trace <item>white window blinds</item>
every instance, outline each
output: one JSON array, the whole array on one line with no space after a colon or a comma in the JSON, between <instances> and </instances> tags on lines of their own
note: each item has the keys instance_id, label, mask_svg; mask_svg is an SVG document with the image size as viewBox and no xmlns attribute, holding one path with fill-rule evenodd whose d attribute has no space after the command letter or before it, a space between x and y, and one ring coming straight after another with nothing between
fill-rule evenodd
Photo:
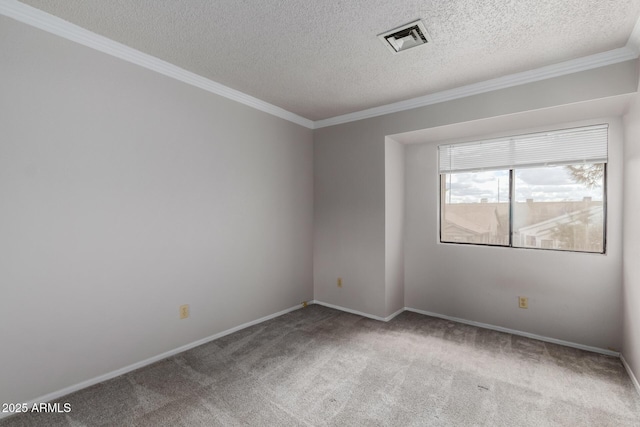
<instances>
[{"instance_id":1,"label":"white window blinds","mask_svg":"<svg viewBox=\"0 0 640 427\"><path fill-rule=\"evenodd\" d=\"M439 173L465 172L487 170L572 164L581 163L607 163L608 129L608 124L514 136L479 141L439 146Z\"/></svg>"}]
</instances>

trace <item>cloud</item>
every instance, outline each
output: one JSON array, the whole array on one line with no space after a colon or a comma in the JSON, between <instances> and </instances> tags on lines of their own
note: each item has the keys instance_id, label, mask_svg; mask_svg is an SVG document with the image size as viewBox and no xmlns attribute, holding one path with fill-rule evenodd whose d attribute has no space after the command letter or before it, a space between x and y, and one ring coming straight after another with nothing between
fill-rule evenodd
<instances>
[{"instance_id":1,"label":"cloud","mask_svg":"<svg viewBox=\"0 0 640 427\"><path fill-rule=\"evenodd\" d=\"M480 172L468 174L473 182L480 183L496 182L500 179L508 180L509 175L508 171L489 171L485 172Z\"/></svg>"},{"instance_id":2,"label":"cloud","mask_svg":"<svg viewBox=\"0 0 640 427\"><path fill-rule=\"evenodd\" d=\"M515 175L515 179L533 185L546 185L575 184L566 169L562 165L557 167L549 167L525 169L516 170Z\"/></svg>"},{"instance_id":3,"label":"cloud","mask_svg":"<svg viewBox=\"0 0 640 427\"><path fill-rule=\"evenodd\" d=\"M478 188L479 187L472 182L452 182L447 184L447 188L449 188L453 190L461 190Z\"/></svg>"},{"instance_id":4,"label":"cloud","mask_svg":"<svg viewBox=\"0 0 640 427\"><path fill-rule=\"evenodd\" d=\"M488 202L504 201L508 200L508 190L509 172L504 170L498 171L487 171L471 173L460 173L450 175L447 184L448 191L447 198L453 203L472 203L479 202L483 199L487 199ZM500 193L500 197L498 197L498 189Z\"/></svg>"},{"instance_id":5,"label":"cloud","mask_svg":"<svg viewBox=\"0 0 640 427\"><path fill-rule=\"evenodd\" d=\"M565 168L561 167L550 167L516 170L515 175L515 200L521 202L531 199L535 201L579 201L586 197L590 197L594 200L603 200L603 191L602 187L590 189L573 181ZM485 171L487 172L451 174L447 183L448 192L447 197L453 203L478 203L482 199L486 198L488 202L506 201L509 197L508 171Z\"/></svg>"}]
</instances>

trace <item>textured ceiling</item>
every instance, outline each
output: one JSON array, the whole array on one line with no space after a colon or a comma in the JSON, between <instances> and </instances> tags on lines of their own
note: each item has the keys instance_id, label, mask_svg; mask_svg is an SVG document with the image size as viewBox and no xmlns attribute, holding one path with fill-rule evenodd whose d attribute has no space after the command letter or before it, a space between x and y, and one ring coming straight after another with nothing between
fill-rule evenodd
<instances>
[{"instance_id":1,"label":"textured ceiling","mask_svg":"<svg viewBox=\"0 0 640 427\"><path fill-rule=\"evenodd\" d=\"M104 36L312 120L319 120L532 69L625 46L640 12L640 0L248 0L21 0L23 2ZM423 19L432 40L430 44L393 55L375 35L419 18Z\"/></svg>"}]
</instances>

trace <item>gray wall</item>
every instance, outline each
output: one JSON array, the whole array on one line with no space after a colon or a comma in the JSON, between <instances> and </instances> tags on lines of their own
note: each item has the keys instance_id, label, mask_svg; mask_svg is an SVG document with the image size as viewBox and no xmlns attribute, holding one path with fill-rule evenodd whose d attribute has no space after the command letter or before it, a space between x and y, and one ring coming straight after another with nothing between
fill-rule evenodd
<instances>
[{"instance_id":1,"label":"gray wall","mask_svg":"<svg viewBox=\"0 0 640 427\"><path fill-rule=\"evenodd\" d=\"M314 293L317 300L382 317L386 316L385 249L385 137L423 129L444 129L459 123L475 123L493 117L511 118L529 111L541 112L557 106L573 105L635 92L637 84L636 62L628 62L406 111L316 130L314 136L315 235L314 246ZM568 265L590 268L581 277L598 277L609 283L606 293L602 285L575 296L576 285L558 288L557 284L567 278L565 256L544 252L484 249L488 255L475 256L467 254L462 258L470 263L456 277L462 282L436 305L430 299L437 290L432 284L454 268L455 262L443 254L459 255L460 249L436 245L435 234L437 227L435 205L416 207L410 203L436 203L437 182L432 176L420 183L423 188L416 201L411 198L421 191L406 184L405 241L405 306L498 325L599 347L620 346L619 315L621 307L620 251L615 247L621 245L614 221L609 254L591 263L592 255L573 257ZM540 287L541 300L534 294L534 307L547 307L541 311L532 307L523 319L507 315L511 308L495 312L496 306L506 304L501 299L491 302L491 295L509 287L518 274L514 272L497 284L485 283L478 288L476 273L501 267L495 262L483 262L507 251L513 252L509 257L522 258L519 265L527 264L525 290L534 285ZM408 176L416 166L412 155L424 156L423 162L436 162L433 150L407 147L405 168ZM597 318L606 320L604 325L579 324L585 313L595 306ZM425 236L413 236L419 231L414 221L419 221L431 231ZM337 290L334 278L345 277L345 287ZM426 217L414 218L417 209L430 209ZM555 326L559 320L570 323L566 330L558 330ZM614 191L621 191L621 179L610 182ZM557 308L562 312L554 314L553 323L545 315ZM620 209L613 208L613 221L620 220ZM561 117L553 117L547 123L563 122ZM508 307L516 307L508 294ZM441 262L436 269L434 255ZM572 320L572 313L578 313L577 320Z\"/></svg>"},{"instance_id":2,"label":"gray wall","mask_svg":"<svg viewBox=\"0 0 640 427\"><path fill-rule=\"evenodd\" d=\"M621 339L614 316L622 308L620 232L621 203L619 167L610 181L610 238L608 255L561 254L491 248L444 248L435 241L436 188L417 180L432 174L434 141L405 149L396 143L385 145L385 136L423 129L443 129L458 123L469 123L635 92L638 80L634 61L370 119L312 131L0 16L0 201L0 365L0 402L21 402L70 386L314 298L384 318L403 305L603 347L618 345ZM637 241L626 238L624 354L637 370L640 363L637 336L640 273L632 264L638 253ZM639 234L630 220L637 208L635 167L640 110L638 106L626 118L626 226L631 237ZM528 274L527 281L508 289L521 272L514 268L504 277L495 276L495 253L504 253ZM470 269L455 273L458 284L445 294L441 283L461 256ZM511 293L532 290L530 311L514 313ZM568 284L567 266L582 270L579 279L592 285L586 292L575 283ZM589 307L603 325L577 324ZM178 321L178 305L191 304L191 318ZM613 162L620 165L620 142L616 142ZM615 141L620 141L620 125L614 118ZM568 325L557 333L555 327L562 320ZM336 286L338 276L343 278L343 289ZM594 276L607 283L594 285ZM556 316L552 323L541 314Z\"/></svg>"},{"instance_id":3,"label":"gray wall","mask_svg":"<svg viewBox=\"0 0 640 427\"><path fill-rule=\"evenodd\" d=\"M21 402L53 392L312 299L313 148L312 131L0 16L0 201L0 366L0 402ZM191 318L178 319L179 304L191 305Z\"/></svg>"},{"instance_id":4,"label":"gray wall","mask_svg":"<svg viewBox=\"0 0 640 427\"><path fill-rule=\"evenodd\" d=\"M384 137L373 131L346 126L318 129L314 136L314 275L314 298L319 301L336 305L381 317L385 317L385 212ZM338 277L343 277L343 288L338 288L335 282Z\"/></svg>"},{"instance_id":5,"label":"gray wall","mask_svg":"<svg viewBox=\"0 0 640 427\"><path fill-rule=\"evenodd\" d=\"M609 123L609 160L607 176L607 255L448 244L440 244L438 236L438 189L437 146L441 141L406 146L406 197L405 300L408 307L503 327L605 349L621 349L621 283L622 155L622 131L620 118L604 118L586 122L561 123L530 129L522 129L522 133L572 127L600 123ZM529 308L525 310L518 308L518 296L529 297ZM497 135L477 135L478 140ZM502 125L496 121L496 130Z\"/></svg>"},{"instance_id":6,"label":"gray wall","mask_svg":"<svg viewBox=\"0 0 640 427\"><path fill-rule=\"evenodd\" d=\"M623 251L623 344L622 353L638 380L640 380L640 242L640 222L638 221L640 209L640 95L636 93L634 101L628 113L624 118L625 130L624 157L624 202L623 225L624 234Z\"/></svg>"},{"instance_id":7,"label":"gray wall","mask_svg":"<svg viewBox=\"0 0 640 427\"><path fill-rule=\"evenodd\" d=\"M404 252L405 178L405 154L404 145L387 137L385 144L385 316L389 316L404 308Z\"/></svg>"}]
</instances>

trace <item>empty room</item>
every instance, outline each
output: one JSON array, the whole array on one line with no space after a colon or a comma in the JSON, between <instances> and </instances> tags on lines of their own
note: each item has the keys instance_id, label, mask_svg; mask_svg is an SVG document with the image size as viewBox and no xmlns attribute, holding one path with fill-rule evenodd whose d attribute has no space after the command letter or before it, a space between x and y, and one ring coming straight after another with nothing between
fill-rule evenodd
<instances>
[{"instance_id":1,"label":"empty room","mask_svg":"<svg viewBox=\"0 0 640 427\"><path fill-rule=\"evenodd\" d=\"M140 1L59 0L0 0L0 426L640 426L640 417L640 11L639 0L353 1L150 0Z\"/></svg>"}]
</instances>

